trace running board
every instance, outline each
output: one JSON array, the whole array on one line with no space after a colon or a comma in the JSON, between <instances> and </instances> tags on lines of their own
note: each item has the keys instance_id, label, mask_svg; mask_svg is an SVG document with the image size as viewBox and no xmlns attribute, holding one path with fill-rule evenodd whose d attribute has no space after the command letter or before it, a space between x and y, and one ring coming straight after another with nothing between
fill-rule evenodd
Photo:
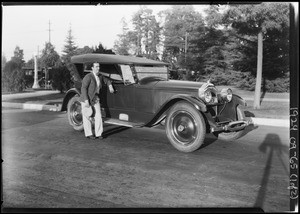
<instances>
[{"instance_id":1,"label":"running board","mask_svg":"<svg viewBox=\"0 0 300 214\"><path fill-rule=\"evenodd\" d=\"M116 125L128 127L141 127L145 125L142 123L137 123L125 121L116 119L103 119L103 121L104 123Z\"/></svg>"}]
</instances>

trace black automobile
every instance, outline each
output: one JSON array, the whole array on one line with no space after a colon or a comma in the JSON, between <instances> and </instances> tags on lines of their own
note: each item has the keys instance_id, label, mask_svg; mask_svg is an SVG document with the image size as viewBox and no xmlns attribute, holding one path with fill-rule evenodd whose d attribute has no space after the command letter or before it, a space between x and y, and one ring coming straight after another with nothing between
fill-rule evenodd
<instances>
[{"instance_id":1,"label":"black automobile","mask_svg":"<svg viewBox=\"0 0 300 214\"><path fill-rule=\"evenodd\" d=\"M220 91L210 82L205 83L186 81L170 80L168 73L168 64L161 62L142 58L127 56L103 54L85 54L72 57L70 61L74 64L75 70L74 76L75 86L67 92L63 101L62 111L67 111L68 119L70 124L74 129L79 131L83 130L81 107L79 98L82 79L87 73L92 71L89 68L93 62L99 62L101 66L100 73L109 78L112 82L115 92L112 94L104 87L100 98L102 115L104 123L130 127L154 127L158 125L164 125L167 136L171 144L180 151L185 152L192 152L198 149L203 143L207 133L212 133L224 140L231 141L241 137L245 134L245 129L250 123L246 119L240 106L246 106L246 102L240 97L234 94L230 88L225 88Z\"/></svg>"}]
</instances>

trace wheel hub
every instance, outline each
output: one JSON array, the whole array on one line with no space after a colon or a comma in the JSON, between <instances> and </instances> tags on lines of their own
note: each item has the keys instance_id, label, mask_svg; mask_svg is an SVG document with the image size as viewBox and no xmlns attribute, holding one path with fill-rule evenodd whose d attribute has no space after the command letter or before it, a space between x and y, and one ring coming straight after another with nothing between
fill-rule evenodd
<instances>
[{"instance_id":1,"label":"wheel hub","mask_svg":"<svg viewBox=\"0 0 300 214\"><path fill-rule=\"evenodd\" d=\"M74 123L80 125L82 122L81 108L81 104L78 102L74 102L74 104L72 106L71 111L72 119Z\"/></svg>"},{"instance_id":2,"label":"wheel hub","mask_svg":"<svg viewBox=\"0 0 300 214\"><path fill-rule=\"evenodd\" d=\"M186 128L184 125L180 125L179 124L178 129L179 132L183 132Z\"/></svg>"},{"instance_id":3,"label":"wheel hub","mask_svg":"<svg viewBox=\"0 0 300 214\"><path fill-rule=\"evenodd\" d=\"M188 112L184 111L178 111L173 117L171 122L172 124L173 134L175 138L176 138L178 142L184 145L187 145L193 142L196 137L197 130L196 132L197 127L196 123L195 123L193 118Z\"/></svg>"}]
</instances>

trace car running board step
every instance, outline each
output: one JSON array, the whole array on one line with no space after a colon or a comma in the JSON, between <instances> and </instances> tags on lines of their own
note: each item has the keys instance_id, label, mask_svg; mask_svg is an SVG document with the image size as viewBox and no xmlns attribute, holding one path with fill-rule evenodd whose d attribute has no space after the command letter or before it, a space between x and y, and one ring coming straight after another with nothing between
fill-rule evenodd
<instances>
[{"instance_id":1,"label":"car running board step","mask_svg":"<svg viewBox=\"0 0 300 214\"><path fill-rule=\"evenodd\" d=\"M103 121L104 123L116 125L130 127L141 127L145 125L142 123L137 123L125 121L116 119L103 119Z\"/></svg>"}]
</instances>

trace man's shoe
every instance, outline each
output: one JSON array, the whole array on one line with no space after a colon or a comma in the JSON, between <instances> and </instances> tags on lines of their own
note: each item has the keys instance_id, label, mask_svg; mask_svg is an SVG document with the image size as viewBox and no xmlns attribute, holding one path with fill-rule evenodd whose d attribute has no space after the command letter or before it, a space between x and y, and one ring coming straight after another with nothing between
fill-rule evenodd
<instances>
[{"instance_id":1,"label":"man's shoe","mask_svg":"<svg viewBox=\"0 0 300 214\"><path fill-rule=\"evenodd\" d=\"M102 140L103 138L103 136L99 136L96 138Z\"/></svg>"},{"instance_id":2,"label":"man's shoe","mask_svg":"<svg viewBox=\"0 0 300 214\"><path fill-rule=\"evenodd\" d=\"M94 139L92 140L96 139L93 135L87 136L88 139Z\"/></svg>"}]
</instances>

